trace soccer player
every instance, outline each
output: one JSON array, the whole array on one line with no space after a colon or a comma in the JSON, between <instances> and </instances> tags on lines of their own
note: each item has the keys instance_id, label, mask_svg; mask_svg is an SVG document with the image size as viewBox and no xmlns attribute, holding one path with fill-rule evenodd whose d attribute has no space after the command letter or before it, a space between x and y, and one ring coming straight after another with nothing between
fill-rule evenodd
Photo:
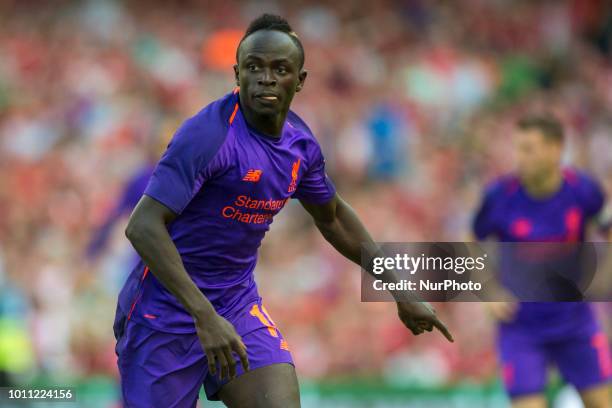
<instances>
[{"instance_id":1,"label":"soccer player","mask_svg":"<svg viewBox=\"0 0 612 408\"><path fill-rule=\"evenodd\" d=\"M587 223L599 213L604 203L604 194L596 181L581 171L560 167L564 140L562 125L552 115L534 115L522 118L518 123L515 138L517 171L492 183L486 191L483 201L474 219L473 229L477 238L481 240L492 236L503 242L579 242L584 240ZM612 375L612 367L608 340L602 331L589 303L500 302L486 304L499 323L497 346L501 361L505 386L515 408L545 408L547 403L543 394L547 381L547 365L555 364L565 381L575 386L579 392L586 408L609 408L609 390L607 385Z\"/></svg>"},{"instance_id":2,"label":"soccer player","mask_svg":"<svg viewBox=\"0 0 612 408\"><path fill-rule=\"evenodd\" d=\"M120 294L114 327L123 399L127 407L194 407L203 384L208 400L222 400L228 407L299 407L298 384L289 347L262 303L253 275L259 245L273 218L291 198L296 198L311 215L322 234L340 253L356 263L360 263L361 244L374 245L369 235L351 208L339 197L325 172L321 149L308 127L289 107L295 93L302 89L307 75L302 44L287 22L279 16L263 15L250 24L237 50L237 64L234 68L238 89L204 108L179 128L157 166L143 196L131 216L125 233L142 259L132 272ZM415 335L437 328L452 342L452 337L427 303L397 301L399 318Z\"/></svg>"}]
</instances>

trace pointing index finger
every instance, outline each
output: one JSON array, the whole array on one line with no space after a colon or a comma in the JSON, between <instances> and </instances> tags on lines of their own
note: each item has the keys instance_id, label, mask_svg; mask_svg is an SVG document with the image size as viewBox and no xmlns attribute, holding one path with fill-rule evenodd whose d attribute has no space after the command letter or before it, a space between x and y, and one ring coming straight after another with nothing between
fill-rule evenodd
<instances>
[{"instance_id":1,"label":"pointing index finger","mask_svg":"<svg viewBox=\"0 0 612 408\"><path fill-rule=\"evenodd\" d=\"M454 338L453 337L447 328L441 321L436 318L432 322L435 327L447 338L449 342L454 342Z\"/></svg>"}]
</instances>

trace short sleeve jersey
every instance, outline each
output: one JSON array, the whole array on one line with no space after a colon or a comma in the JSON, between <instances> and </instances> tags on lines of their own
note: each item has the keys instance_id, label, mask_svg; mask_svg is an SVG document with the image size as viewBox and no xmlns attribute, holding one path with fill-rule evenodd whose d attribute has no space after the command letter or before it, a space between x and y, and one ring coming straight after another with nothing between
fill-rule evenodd
<instances>
[{"instance_id":1,"label":"short sleeve jersey","mask_svg":"<svg viewBox=\"0 0 612 408\"><path fill-rule=\"evenodd\" d=\"M155 169L144 194L161 203L178 215L169 226L169 233L179 252L187 272L221 315L227 315L259 297L253 275L259 246L274 217L286 204L291 197L317 204L329 202L335 196L335 188L325 172L325 163L319 144L306 124L292 110L288 113L280 138L273 138L258 132L249 126L241 112L237 90L207 106L180 126ZM194 332L193 320L176 299L161 284L141 261L133 271L120 295L119 305L130 317L155 328L171 332Z\"/></svg>"}]
</instances>

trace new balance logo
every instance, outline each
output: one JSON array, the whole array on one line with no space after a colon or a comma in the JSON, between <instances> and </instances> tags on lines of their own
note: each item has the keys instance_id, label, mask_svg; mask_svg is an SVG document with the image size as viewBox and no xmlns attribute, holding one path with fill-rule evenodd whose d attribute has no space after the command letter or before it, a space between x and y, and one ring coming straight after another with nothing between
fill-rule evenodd
<instances>
[{"instance_id":1,"label":"new balance logo","mask_svg":"<svg viewBox=\"0 0 612 408\"><path fill-rule=\"evenodd\" d=\"M253 182L258 182L260 179L262 174L262 170L257 169L250 169L243 178L242 181Z\"/></svg>"}]
</instances>

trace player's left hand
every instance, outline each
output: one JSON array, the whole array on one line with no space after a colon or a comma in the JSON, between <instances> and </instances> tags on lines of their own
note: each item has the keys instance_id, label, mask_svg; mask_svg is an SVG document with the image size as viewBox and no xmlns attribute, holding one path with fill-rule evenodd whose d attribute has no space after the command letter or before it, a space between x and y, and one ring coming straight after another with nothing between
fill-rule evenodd
<instances>
[{"instance_id":1,"label":"player's left hand","mask_svg":"<svg viewBox=\"0 0 612 408\"><path fill-rule=\"evenodd\" d=\"M428 302L397 302L398 314L400 319L407 328L415 335L421 334L425 331L431 332L435 326L450 342L454 342L453 338L446 326L437 318L435 310Z\"/></svg>"}]
</instances>

